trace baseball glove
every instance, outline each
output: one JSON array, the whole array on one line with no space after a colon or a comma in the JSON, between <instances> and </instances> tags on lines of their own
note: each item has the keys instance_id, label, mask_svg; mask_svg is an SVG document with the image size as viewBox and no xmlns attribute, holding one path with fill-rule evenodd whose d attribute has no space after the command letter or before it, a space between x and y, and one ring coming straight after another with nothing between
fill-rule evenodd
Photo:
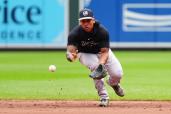
<instances>
[{"instance_id":1,"label":"baseball glove","mask_svg":"<svg viewBox=\"0 0 171 114\"><path fill-rule=\"evenodd\" d=\"M94 79L100 79L104 78L107 74L107 72L104 65L103 64L99 64L99 66L88 76Z\"/></svg>"}]
</instances>

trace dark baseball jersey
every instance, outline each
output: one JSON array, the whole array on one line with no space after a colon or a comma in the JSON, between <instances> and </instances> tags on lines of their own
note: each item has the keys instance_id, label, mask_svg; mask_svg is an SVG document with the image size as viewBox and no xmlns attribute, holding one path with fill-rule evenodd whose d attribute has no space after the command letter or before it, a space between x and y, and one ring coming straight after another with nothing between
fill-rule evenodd
<instances>
[{"instance_id":1,"label":"dark baseball jersey","mask_svg":"<svg viewBox=\"0 0 171 114\"><path fill-rule=\"evenodd\" d=\"M78 52L91 53L95 53L95 54L99 53L101 48L109 48L109 34L105 28L98 22L96 21L94 25L93 32L87 32L82 29L80 25L76 26L70 33L68 37L68 41L67 45L73 45L77 47L78 51Z\"/></svg>"}]
</instances>

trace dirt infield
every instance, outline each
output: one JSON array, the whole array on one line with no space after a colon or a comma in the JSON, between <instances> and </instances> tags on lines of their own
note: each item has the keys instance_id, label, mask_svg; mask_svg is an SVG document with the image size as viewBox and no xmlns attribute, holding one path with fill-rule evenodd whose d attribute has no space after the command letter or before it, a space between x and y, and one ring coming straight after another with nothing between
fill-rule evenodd
<instances>
[{"instance_id":1,"label":"dirt infield","mask_svg":"<svg viewBox=\"0 0 171 114\"><path fill-rule=\"evenodd\" d=\"M1 100L0 103L0 114L105 114L103 113L108 114L171 114L171 101L110 101L110 103L109 107L98 107L98 101L28 101L16 101L6 100L8 101Z\"/></svg>"}]
</instances>

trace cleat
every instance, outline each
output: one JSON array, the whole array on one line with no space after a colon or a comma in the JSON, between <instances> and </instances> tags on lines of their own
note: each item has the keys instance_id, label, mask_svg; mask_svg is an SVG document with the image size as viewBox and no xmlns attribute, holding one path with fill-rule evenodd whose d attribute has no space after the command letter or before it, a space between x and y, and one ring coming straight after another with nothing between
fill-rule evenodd
<instances>
[{"instance_id":1,"label":"cleat","mask_svg":"<svg viewBox=\"0 0 171 114\"><path fill-rule=\"evenodd\" d=\"M102 107L107 107L109 104L109 99L102 99L100 102L99 106Z\"/></svg>"},{"instance_id":2,"label":"cleat","mask_svg":"<svg viewBox=\"0 0 171 114\"><path fill-rule=\"evenodd\" d=\"M123 90L118 83L117 85L111 86L114 90L117 95L121 97L123 97L125 95Z\"/></svg>"}]
</instances>

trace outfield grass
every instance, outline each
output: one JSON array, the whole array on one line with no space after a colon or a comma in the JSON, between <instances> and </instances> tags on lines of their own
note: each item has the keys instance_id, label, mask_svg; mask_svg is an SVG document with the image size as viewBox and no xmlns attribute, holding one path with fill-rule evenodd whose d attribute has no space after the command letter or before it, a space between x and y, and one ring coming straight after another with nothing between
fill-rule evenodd
<instances>
[{"instance_id":1,"label":"outfield grass","mask_svg":"<svg viewBox=\"0 0 171 114\"><path fill-rule=\"evenodd\" d=\"M0 99L45 99L52 100L56 99L61 100L79 100L81 99L96 100L98 99L96 91L94 87L93 81L88 77L89 71L83 66L79 62L71 63L67 62L65 58L65 52L56 52L58 51L44 52L31 52L33 51L27 52L6 52L2 51L0 54ZM115 53L118 58L122 64L124 71L124 76L121 82L126 92L126 96L122 98L116 96L111 88L107 85L106 85L109 95L112 100L171 100L171 52L169 51L116 51ZM55 64L57 67L57 71L53 73L48 71L48 66L51 64Z\"/></svg>"}]
</instances>

